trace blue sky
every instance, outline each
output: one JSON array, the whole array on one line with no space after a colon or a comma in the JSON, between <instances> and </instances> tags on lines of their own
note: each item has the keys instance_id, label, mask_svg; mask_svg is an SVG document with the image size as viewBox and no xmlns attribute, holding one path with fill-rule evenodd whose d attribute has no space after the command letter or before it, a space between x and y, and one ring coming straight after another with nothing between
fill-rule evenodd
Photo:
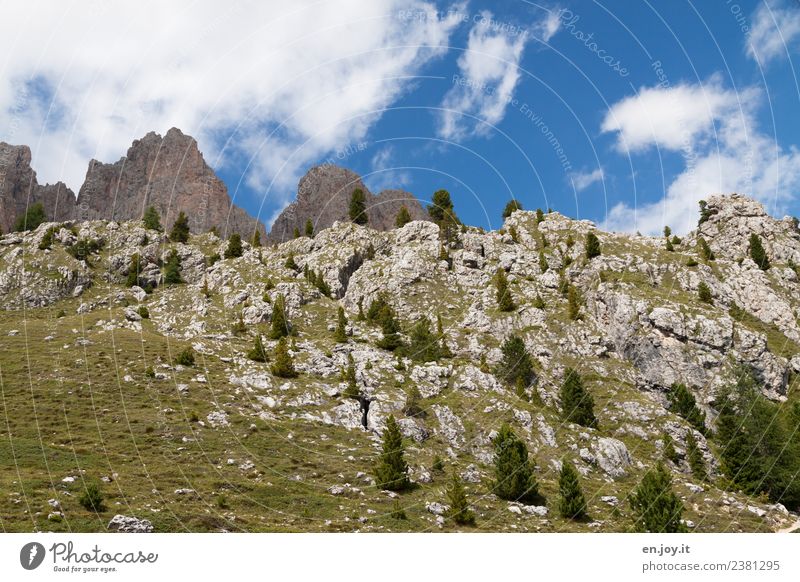
<instances>
[{"instance_id":1,"label":"blue sky","mask_svg":"<svg viewBox=\"0 0 800 582\"><path fill-rule=\"evenodd\" d=\"M617 230L659 232L665 223L682 232L695 224L697 200L717 192L737 191L760 198L773 214L800 214L797 193L800 187L800 93L795 67L800 41L800 3L793 0L688 2L577 1L538 3L516 0L453 3L391 0L319 2L307 0L288 10L285 3L237 4L221 13L217 4L200 2L190 10L152 6L155 15L120 18L123 2L86 20L78 5L52 4L49 15L33 15L30 20L40 29L59 24L71 38L83 39L76 48L64 49L56 36L35 49L26 49L23 25L5 32L6 55L34 54L21 62L5 59L0 109L5 111L3 140L31 145L38 174L51 181L62 178L77 191L89 157L112 161L122 155L130 141L153 129L161 133L174 125L195 136L239 204L268 223L294 197L297 180L310 165L332 160L365 176L370 189L403 188L425 201L440 187L450 190L460 217L468 223L496 229L504 204L514 196L527 208L549 208ZM128 27L105 38L80 34L83 26L102 31L105 17ZM18 87L40 87L26 98Z\"/></svg>"}]
</instances>

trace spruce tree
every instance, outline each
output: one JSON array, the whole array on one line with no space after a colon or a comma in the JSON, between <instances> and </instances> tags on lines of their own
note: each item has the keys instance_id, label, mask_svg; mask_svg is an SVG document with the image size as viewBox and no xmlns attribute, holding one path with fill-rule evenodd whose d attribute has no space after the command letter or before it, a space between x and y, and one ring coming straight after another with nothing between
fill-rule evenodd
<instances>
[{"instance_id":1,"label":"spruce tree","mask_svg":"<svg viewBox=\"0 0 800 582\"><path fill-rule=\"evenodd\" d=\"M18 217L15 223L14 230L18 232L27 231L32 231L39 227L43 223L47 221L45 210L43 205L41 202L37 202L28 207L25 213Z\"/></svg>"},{"instance_id":2,"label":"spruce tree","mask_svg":"<svg viewBox=\"0 0 800 582\"><path fill-rule=\"evenodd\" d=\"M375 477L377 486L384 490L401 491L411 488L411 483L408 477L408 466L404 458L404 449L401 432L394 416L390 415L387 421L383 436L382 451L375 469Z\"/></svg>"},{"instance_id":3,"label":"spruce tree","mask_svg":"<svg viewBox=\"0 0 800 582\"><path fill-rule=\"evenodd\" d=\"M549 266L543 250L540 248L538 257L540 272L544 273L548 270Z\"/></svg>"},{"instance_id":4,"label":"spruce tree","mask_svg":"<svg viewBox=\"0 0 800 582\"><path fill-rule=\"evenodd\" d=\"M364 192L359 187L352 192L349 208L349 218L354 224L365 225L368 223L368 218L366 210L366 200Z\"/></svg>"},{"instance_id":5,"label":"spruce tree","mask_svg":"<svg viewBox=\"0 0 800 582\"><path fill-rule=\"evenodd\" d=\"M770 262L762 243L761 239L756 233L751 233L749 241L749 251L752 259L760 269L765 271L770 268Z\"/></svg>"},{"instance_id":6,"label":"spruce tree","mask_svg":"<svg viewBox=\"0 0 800 582\"><path fill-rule=\"evenodd\" d=\"M475 514L470 509L463 483L456 470L454 468L450 483L447 489L447 495L449 507L447 516L459 525L475 525Z\"/></svg>"},{"instance_id":7,"label":"spruce tree","mask_svg":"<svg viewBox=\"0 0 800 582\"><path fill-rule=\"evenodd\" d=\"M562 466L559 477L559 512L561 516L567 519L580 520L587 518L587 504L580 484L578 472L571 462L564 460Z\"/></svg>"},{"instance_id":8,"label":"spruce tree","mask_svg":"<svg viewBox=\"0 0 800 582\"><path fill-rule=\"evenodd\" d=\"M312 220L308 218L305 224L305 236L310 237L308 238L313 238L314 234L314 228Z\"/></svg>"},{"instance_id":9,"label":"spruce tree","mask_svg":"<svg viewBox=\"0 0 800 582\"><path fill-rule=\"evenodd\" d=\"M278 339L289 335L291 328L286 315L285 298L283 294L278 294L273 303L270 337L272 339Z\"/></svg>"},{"instance_id":10,"label":"spruce tree","mask_svg":"<svg viewBox=\"0 0 800 582\"><path fill-rule=\"evenodd\" d=\"M408 354L412 360L419 362L429 362L438 360L441 356L441 346L436 336L432 333L430 323L427 317L422 317L412 329L410 335L410 344L408 348Z\"/></svg>"},{"instance_id":11,"label":"spruce tree","mask_svg":"<svg viewBox=\"0 0 800 582\"><path fill-rule=\"evenodd\" d=\"M134 253L130 259L129 266L127 271L126 286L131 287L139 285L139 279L142 267L140 255L138 253Z\"/></svg>"},{"instance_id":12,"label":"spruce tree","mask_svg":"<svg viewBox=\"0 0 800 582\"><path fill-rule=\"evenodd\" d=\"M393 310L390 306L384 304L379 313L378 319L381 325L383 337L376 343L377 347L390 351L393 351L403 345L400 335L400 327Z\"/></svg>"},{"instance_id":13,"label":"spruce tree","mask_svg":"<svg viewBox=\"0 0 800 582\"><path fill-rule=\"evenodd\" d=\"M164 271L164 283L170 285L183 283L183 280L181 276L181 263L180 258L176 250L172 249L165 264Z\"/></svg>"},{"instance_id":14,"label":"spruce tree","mask_svg":"<svg viewBox=\"0 0 800 582\"><path fill-rule=\"evenodd\" d=\"M494 446L495 479L492 485L493 492L501 499L512 501L534 501L539 497L538 484L535 477L533 465L529 459L527 447L524 442L519 439L508 424L504 422L493 442Z\"/></svg>"},{"instance_id":15,"label":"spruce tree","mask_svg":"<svg viewBox=\"0 0 800 582\"><path fill-rule=\"evenodd\" d=\"M443 189L435 192L432 198L432 204L427 207L430 218L440 227L440 236L442 240L448 243L452 240L455 235L456 229L460 222L455 213L454 206L448 191Z\"/></svg>"},{"instance_id":16,"label":"spruce tree","mask_svg":"<svg viewBox=\"0 0 800 582\"><path fill-rule=\"evenodd\" d=\"M290 270L297 272L300 269L295 261L293 253L290 253L284 263L284 267Z\"/></svg>"},{"instance_id":17,"label":"spruce tree","mask_svg":"<svg viewBox=\"0 0 800 582\"><path fill-rule=\"evenodd\" d=\"M407 224L412 221L410 214L406 206L402 205L395 219L395 224L396 228L401 228Z\"/></svg>"},{"instance_id":18,"label":"spruce tree","mask_svg":"<svg viewBox=\"0 0 800 582\"><path fill-rule=\"evenodd\" d=\"M343 306L339 306L337 314L337 324L335 334L335 341L338 343L346 343L348 339L347 336L347 325L348 323Z\"/></svg>"},{"instance_id":19,"label":"spruce tree","mask_svg":"<svg viewBox=\"0 0 800 582\"><path fill-rule=\"evenodd\" d=\"M251 246L254 248L258 248L262 246L261 236L259 230L255 230L255 231L252 238L251 239ZM240 242L240 247L241 245L241 240Z\"/></svg>"},{"instance_id":20,"label":"spruce tree","mask_svg":"<svg viewBox=\"0 0 800 582\"><path fill-rule=\"evenodd\" d=\"M679 457L677 452L674 446L674 441L669 433L664 433L662 438L663 448L663 455L665 459L677 464Z\"/></svg>"},{"instance_id":21,"label":"spruce tree","mask_svg":"<svg viewBox=\"0 0 800 582\"><path fill-rule=\"evenodd\" d=\"M514 300L509 289L509 284L504 270L502 268L497 270L494 280L496 291L496 298L498 305L498 309L503 312L515 311L516 307Z\"/></svg>"},{"instance_id":22,"label":"spruce tree","mask_svg":"<svg viewBox=\"0 0 800 582\"><path fill-rule=\"evenodd\" d=\"M288 343L285 337L281 337L276 347L274 354L274 362L270 369L272 374L277 377L286 378L292 378L297 377L298 373L294 367L292 357L289 351Z\"/></svg>"},{"instance_id":23,"label":"spruce tree","mask_svg":"<svg viewBox=\"0 0 800 582\"><path fill-rule=\"evenodd\" d=\"M592 231L586 234L585 251L586 258L590 260L595 257L599 256L601 253L601 249L600 242L598 238Z\"/></svg>"},{"instance_id":24,"label":"spruce tree","mask_svg":"<svg viewBox=\"0 0 800 582\"><path fill-rule=\"evenodd\" d=\"M706 240L702 237L698 237L697 241L697 245L698 251L702 258L706 261L715 261L715 256L709 245Z\"/></svg>"},{"instance_id":25,"label":"spruce tree","mask_svg":"<svg viewBox=\"0 0 800 582\"><path fill-rule=\"evenodd\" d=\"M532 360L521 337L514 335L510 335L501 346L502 358L495 371L495 376L509 386L515 386L521 382L524 387L528 387L535 378L535 374Z\"/></svg>"},{"instance_id":26,"label":"spruce tree","mask_svg":"<svg viewBox=\"0 0 800 582\"><path fill-rule=\"evenodd\" d=\"M674 383L671 387L667 395L671 410L686 420L696 429L704 435L706 431L705 424L705 415L697 406L695 398L685 385L681 383Z\"/></svg>"},{"instance_id":27,"label":"spruce tree","mask_svg":"<svg viewBox=\"0 0 800 582\"><path fill-rule=\"evenodd\" d=\"M170 232L170 240L174 242L184 243L188 242L190 233L188 218L184 212L180 211L178 216L174 223Z\"/></svg>"},{"instance_id":28,"label":"spruce tree","mask_svg":"<svg viewBox=\"0 0 800 582\"><path fill-rule=\"evenodd\" d=\"M669 252L674 252L674 246L672 242L668 237L666 240L665 246L665 250Z\"/></svg>"},{"instance_id":29,"label":"spruce tree","mask_svg":"<svg viewBox=\"0 0 800 582\"><path fill-rule=\"evenodd\" d=\"M299 227L295 226L293 230L293 238L296 239L300 238L300 231Z\"/></svg>"},{"instance_id":30,"label":"spruce tree","mask_svg":"<svg viewBox=\"0 0 800 582\"><path fill-rule=\"evenodd\" d=\"M232 233L229 238L227 246L224 252L224 258L228 259L232 258L241 257L243 253L242 243L241 236L237 233Z\"/></svg>"},{"instance_id":31,"label":"spruce tree","mask_svg":"<svg viewBox=\"0 0 800 582\"><path fill-rule=\"evenodd\" d=\"M151 205L152 206L148 206L143 215L142 220L146 229L153 230L160 232L164 229L163 228L160 222L160 217L158 212L155 207Z\"/></svg>"},{"instance_id":32,"label":"spruce tree","mask_svg":"<svg viewBox=\"0 0 800 582\"><path fill-rule=\"evenodd\" d=\"M706 481L708 477L702 452L692 430L687 430L686 447L687 445L686 454L687 460L693 476L701 481Z\"/></svg>"},{"instance_id":33,"label":"spruce tree","mask_svg":"<svg viewBox=\"0 0 800 582\"><path fill-rule=\"evenodd\" d=\"M253 348L249 351L247 355L248 359L258 362L268 362L268 356L262 341L262 337L260 333L257 333L254 342Z\"/></svg>"},{"instance_id":34,"label":"spruce tree","mask_svg":"<svg viewBox=\"0 0 800 582\"><path fill-rule=\"evenodd\" d=\"M507 203L504 209L502 214L502 218L505 219L509 218L514 212L518 210L522 210L523 208L520 202L515 199L513 199Z\"/></svg>"},{"instance_id":35,"label":"spruce tree","mask_svg":"<svg viewBox=\"0 0 800 582\"><path fill-rule=\"evenodd\" d=\"M347 386L343 395L348 398L352 398L356 399L360 397L360 392L357 383L355 363L351 352L347 354L347 368L345 369L344 378L347 383Z\"/></svg>"},{"instance_id":36,"label":"spruce tree","mask_svg":"<svg viewBox=\"0 0 800 582\"><path fill-rule=\"evenodd\" d=\"M544 219L544 214L541 208L537 208L535 214L536 212L536 221L537 225L543 221Z\"/></svg>"},{"instance_id":37,"label":"spruce tree","mask_svg":"<svg viewBox=\"0 0 800 582\"><path fill-rule=\"evenodd\" d=\"M597 428L597 420L593 411L594 401L590 393L585 389L582 378L577 371L571 368L567 368L560 391L560 398L565 420L583 426Z\"/></svg>"},{"instance_id":38,"label":"spruce tree","mask_svg":"<svg viewBox=\"0 0 800 582\"><path fill-rule=\"evenodd\" d=\"M701 281L698 286L698 297L701 302L708 304L713 305L713 297L711 291L709 287L705 282Z\"/></svg>"},{"instance_id":39,"label":"spruce tree","mask_svg":"<svg viewBox=\"0 0 800 582\"><path fill-rule=\"evenodd\" d=\"M567 283L568 318L574 321L580 319L580 310L581 302L580 295L577 289L574 285Z\"/></svg>"},{"instance_id":40,"label":"spruce tree","mask_svg":"<svg viewBox=\"0 0 800 582\"><path fill-rule=\"evenodd\" d=\"M665 226L663 230L664 237L667 239L669 239L672 233L671 229L669 226Z\"/></svg>"},{"instance_id":41,"label":"spruce tree","mask_svg":"<svg viewBox=\"0 0 800 582\"><path fill-rule=\"evenodd\" d=\"M664 533L687 532L685 525L680 521L684 506L672 489L670 475L660 462L655 467L647 472L639 485L629 498L634 514L634 526L637 532Z\"/></svg>"}]
</instances>

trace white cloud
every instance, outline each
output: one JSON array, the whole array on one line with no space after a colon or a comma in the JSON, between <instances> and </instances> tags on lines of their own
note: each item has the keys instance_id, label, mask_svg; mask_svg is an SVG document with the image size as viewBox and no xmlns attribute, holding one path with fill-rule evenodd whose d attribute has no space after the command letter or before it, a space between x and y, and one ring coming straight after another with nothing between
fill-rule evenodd
<instances>
[{"instance_id":1,"label":"white cloud","mask_svg":"<svg viewBox=\"0 0 800 582\"><path fill-rule=\"evenodd\" d=\"M453 79L454 85L446 94L441 105L444 110L438 117L438 133L443 139L462 140L471 132L485 134L490 132L490 126L499 123L504 117L506 108L520 77L519 65L525 45L530 39L527 31L514 28L511 35L504 26L496 26L491 11L482 11L469 33L467 47L458 60L459 75ZM552 12L533 27L534 33L546 41L558 30L559 22L556 11ZM469 116L478 117L479 122Z\"/></svg>"},{"instance_id":2,"label":"white cloud","mask_svg":"<svg viewBox=\"0 0 800 582\"><path fill-rule=\"evenodd\" d=\"M623 202L613 207L606 219L606 227L611 230L636 231L657 235L665 225L670 225L674 231L684 233L696 226L698 211L697 202L713 194L736 192L754 197L768 203L774 211L782 211L800 185L800 153L795 148L783 149L775 139L759 130L755 112L761 100L759 92L751 88L738 92L724 90L715 82L709 86L685 85L670 89L659 88L647 89L614 105L603 123L604 131L615 129L620 133L618 144L628 146L633 152L641 152L654 145L674 151L679 150L684 160L684 168L668 185L663 197L656 202L636 206ZM683 124L683 133L670 128L661 117ZM687 98L692 95L704 101L704 108L692 107ZM666 106L670 103L684 103L686 111L677 113ZM637 114L639 122L646 128L636 128ZM655 108L658 103L666 109ZM612 121L613 111L617 117Z\"/></svg>"},{"instance_id":3,"label":"white cloud","mask_svg":"<svg viewBox=\"0 0 800 582\"><path fill-rule=\"evenodd\" d=\"M394 147L390 145L386 145L377 151L371 160L371 172L365 179L371 191L376 194L381 191L387 189L401 189L407 187L411 182L411 176L409 172L396 166L396 152Z\"/></svg>"},{"instance_id":4,"label":"white cloud","mask_svg":"<svg viewBox=\"0 0 800 582\"><path fill-rule=\"evenodd\" d=\"M781 57L788 58L790 54L790 45L800 37L800 9L795 5L787 6L780 2L774 3L772 6L765 0L752 15L752 24L746 38L746 52L751 58L764 65L777 58Z\"/></svg>"},{"instance_id":5,"label":"white cloud","mask_svg":"<svg viewBox=\"0 0 800 582\"><path fill-rule=\"evenodd\" d=\"M581 192L593 184L602 181L604 177L603 171L600 167L590 172L578 172L571 175L570 179L576 192Z\"/></svg>"},{"instance_id":6,"label":"white cloud","mask_svg":"<svg viewBox=\"0 0 800 582\"><path fill-rule=\"evenodd\" d=\"M64 180L74 190L80 186L90 157L112 162L124 154L131 141L154 129L162 134L173 125L198 138L207 160L218 166L237 158L248 166L247 183L265 192L270 185L293 188L301 168L344 144L359 141L381 112L409 86L410 79L432 58L444 53L450 33L459 23L456 15L432 16L437 7L420 0L390 0L321 2L309 0L222 3L206 0L189 3L100 1L93 2L53 0L6 6L0 24L0 44L4 56L0 87L0 140L31 145L40 181ZM408 18L409 11L428 14L426 18Z\"/></svg>"}]
</instances>

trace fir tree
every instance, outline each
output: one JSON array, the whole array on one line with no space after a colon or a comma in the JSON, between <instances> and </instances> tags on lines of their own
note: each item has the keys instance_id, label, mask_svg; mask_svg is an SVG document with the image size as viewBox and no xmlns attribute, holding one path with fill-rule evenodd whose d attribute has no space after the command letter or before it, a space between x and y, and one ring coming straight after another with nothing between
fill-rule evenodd
<instances>
[{"instance_id":1,"label":"fir tree","mask_svg":"<svg viewBox=\"0 0 800 582\"><path fill-rule=\"evenodd\" d=\"M167 285L184 283L181 275L181 263L180 258L176 250L172 249L169 254L164 268L164 281Z\"/></svg>"},{"instance_id":2,"label":"fir tree","mask_svg":"<svg viewBox=\"0 0 800 582\"><path fill-rule=\"evenodd\" d=\"M541 273L545 273L548 270L549 266L543 250L540 248L538 256L539 266Z\"/></svg>"},{"instance_id":3,"label":"fir tree","mask_svg":"<svg viewBox=\"0 0 800 582\"><path fill-rule=\"evenodd\" d=\"M251 246L254 248L260 248L262 245L260 231L256 229L251 240ZM241 245L241 240L240 242L240 247Z\"/></svg>"},{"instance_id":4,"label":"fir tree","mask_svg":"<svg viewBox=\"0 0 800 582\"><path fill-rule=\"evenodd\" d=\"M662 438L663 448L663 455L665 459L677 464L679 457L676 450L674 446L674 441L669 433L664 433Z\"/></svg>"},{"instance_id":5,"label":"fir tree","mask_svg":"<svg viewBox=\"0 0 800 582\"><path fill-rule=\"evenodd\" d=\"M347 368L345 369L344 378L347 384L344 394L344 397L358 399L360 396L360 392L357 383L355 363L351 352L347 354Z\"/></svg>"},{"instance_id":6,"label":"fir tree","mask_svg":"<svg viewBox=\"0 0 800 582\"><path fill-rule=\"evenodd\" d=\"M663 232L665 238L668 239L669 239L672 233L671 229L669 226L665 226Z\"/></svg>"},{"instance_id":7,"label":"fir tree","mask_svg":"<svg viewBox=\"0 0 800 582\"><path fill-rule=\"evenodd\" d=\"M339 306L337 314L337 325L335 333L335 341L338 343L346 343L348 339L347 336L347 325L348 323L343 306Z\"/></svg>"},{"instance_id":8,"label":"fir tree","mask_svg":"<svg viewBox=\"0 0 800 582\"><path fill-rule=\"evenodd\" d=\"M284 267L290 270L297 272L300 269L295 261L293 253L290 253L284 263Z\"/></svg>"},{"instance_id":9,"label":"fir tree","mask_svg":"<svg viewBox=\"0 0 800 582\"><path fill-rule=\"evenodd\" d=\"M227 247L224 252L224 258L228 259L232 258L241 257L243 252L241 237L238 233L234 233L229 236Z\"/></svg>"},{"instance_id":10,"label":"fir tree","mask_svg":"<svg viewBox=\"0 0 800 582\"><path fill-rule=\"evenodd\" d=\"M293 360L289 351L289 347L285 337L281 337L276 347L274 354L274 362L270 369L272 374L277 377L286 378L295 378L298 374L293 364Z\"/></svg>"},{"instance_id":11,"label":"fir tree","mask_svg":"<svg viewBox=\"0 0 800 582\"><path fill-rule=\"evenodd\" d=\"M756 233L751 233L749 241L749 251L752 259L760 269L765 271L770 268L770 262L762 243L761 239Z\"/></svg>"},{"instance_id":12,"label":"fir tree","mask_svg":"<svg viewBox=\"0 0 800 582\"><path fill-rule=\"evenodd\" d=\"M395 224L396 228L401 228L407 224L412 221L410 214L406 206L402 205L395 219Z\"/></svg>"},{"instance_id":13,"label":"fir tree","mask_svg":"<svg viewBox=\"0 0 800 582\"><path fill-rule=\"evenodd\" d=\"M504 270L502 268L497 270L494 280L496 289L496 298L499 310L505 312L515 311L516 307L514 300L509 289L509 284Z\"/></svg>"},{"instance_id":14,"label":"fir tree","mask_svg":"<svg viewBox=\"0 0 800 582\"><path fill-rule=\"evenodd\" d=\"M598 238L592 231L586 234L585 251L586 259L590 260L595 257L599 256L601 253L601 249L600 242Z\"/></svg>"},{"instance_id":15,"label":"fir tree","mask_svg":"<svg viewBox=\"0 0 800 582\"><path fill-rule=\"evenodd\" d=\"M711 305L713 305L713 297L711 291L709 287L705 282L701 281L698 286L698 297L701 302Z\"/></svg>"},{"instance_id":16,"label":"fir tree","mask_svg":"<svg viewBox=\"0 0 800 582\"><path fill-rule=\"evenodd\" d=\"M378 318L381 325L383 337L376 343L377 347L390 351L393 351L403 345L399 332L400 328L392 308L385 304L380 311Z\"/></svg>"},{"instance_id":17,"label":"fir tree","mask_svg":"<svg viewBox=\"0 0 800 582\"><path fill-rule=\"evenodd\" d=\"M447 516L459 525L475 525L475 514L470 509L463 483L455 468L450 483L447 489L447 496L449 507Z\"/></svg>"},{"instance_id":18,"label":"fir tree","mask_svg":"<svg viewBox=\"0 0 800 582\"><path fill-rule=\"evenodd\" d=\"M686 456L693 476L701 481L706 481L708 477L702 452L692 430L688 430L687 433L686 444L687 442Z\"/></svg>"},{"instance_id":19,"label":"fir tree","mask_svg":"<svg viewBox=\"0 0 800 582\"><path fill-rule=\"evenodd\" d=\"M350 220L356 224L365 225L368 223L368 218L366 210L366 199L363 190L357 188L352 193L349 208L349 214Z\"/></svg>"},{"instance_id":20,"label":"fir tree","mask_svg":"<svg viewBox=\"0 0 800 582\"><path fill-rule=\"evenodd\" d=\"M670 403L671 410L686 420L696 429L703 434L705 434L705 415L697 406L695 398L685 385L681 383L673 383L667 396Z\"/></svg>"},{"instance_id":21,"label":"fir tree","mask_svg":"<svg viewBox=\"0 0 800 582\"><path fill-rule=\"evenodd\" d=\"M507 203L504 209L502 214L502 218L505 219L509 218L514 212L518 210L522 210L523 208L520 202L515 199L513 199Z\"/></svg>"},{"instance_id":22,"label":"fir tree","mask_svg":"<svg viewBox=\"0 0 800 582\"><path fill-rule=\"evenodd\" d=\"M708 261L715 261L715 256L709 245L706 240L702 237L698 237L697 241L697 245L698 251L703 260Z\"/></svg>"},{"instance_id":23,"label":"fir tree","mask_svg":"<svg viewBox=\"0 0 800 582\"><path fill-rule=\"evenodd\" d=\"M681 516L684 508L682 503L672 489L670 475L660 462L655 468L647 472L639 485L630 497L630 501L634 514L634 525L637 532L666 533L686 532L686 528L681 522Z\"/></svg>"},{"instance_id":24,"label":"fir tree","mask_svg":"<svg viewBox=\"0 0 800 582\"><path fill-rule=\"evenodd\" d=\"M669 252L674 252L674 246L672 242L669 238L667 238L665 244L665 250Z\"/></svg>"},{"instance_id":25,"label":"fir tree","mask_svg":"<svg viewBox=\"0 0 800 582\"><path fill-rule=\"evenodd\" d=\"M251 360L257 362L268 362L268 356L262 341L262 337L260 333L257 333L254 342L253 348L248 352L247 357Z\"/></svg>"},{"instance_id":26,"label":"fir tree","mask_svg":"<svg viewBox=\"0 0 800 582\"><path fill-rule=\"evenodd\" d=\"M129 266L127 271L126 286L131 287L139 285L139 278L141 270L141 259L139 254L137 252L131 256Z\"/></svg>"},{"instance_id":27,"label":"fir tree","mask_svg":"<svg viewBox=\"0 0 800 582\"><path fill-rule=\"evenodd\" d=\"M278 294L273 304L270 337L272 339L279 339L289 335L291 328L286 315L285 298L283 294Z\"/></svg>"},{"instance_id":28,"label":"fir tree","mask_svg":"<svg viewBox=\"0 0 800 582\"><path fill-rule=\"evenodd\" d=\"M14 226L14 231L20 232L25 231L32 231L39 227L43 223L47 221L45 210L43 204L39 202L37 202L28 207L25 213L18 217Z\"/></svg>"},{"instance_id":29,"label":"fir tree","mask_svg":"<svg viewBox=\"0 0 800 582\"><path fill-rule=\"evenodd\" d=\"M376 485L382 489L393 491L401 491L411 488L411 483L408 478L408 466L404 458L404 449L401 432L394 416L390 415L387 421L383 436L382 451L375 469Z\"/></svg>"},{"instance_id":30,"label":"fir tree","mask_svg":"<svg viewBox=\"0 0 800 582\"><path fill-rule=\"evenodd\" d=\"M520 381L525 387L529 386L535 377L532 360L526 348L523 340L519 336L511 335L504 342L501 347L502 358L495 371L495 376L497 377L509 386L516 386Z\"/></svg>"},{"instance_id":31,"label":"fir tree","mask_svg":"<svg viewBox=\"0 0 800 582\"><path fill-rule=\"evenodd\" d=\"M698 220L698 228L702 224L710 219L713 214L716 214L716 212L713 212L709 209L705 200L701 200L698 202L700 210L700 216Z\"/></svg>"},{"instance_id":32,"label":"fir tree","mask_svg":"<svg viewBox=\"0 0 800 582\"><path fill-rule=\"evenodd\" d=\"M305 235L309 238L313 238L314 234L314 227L312 222L311 219L307 219L306 223L305 224Z\"/></svg>"},{"instance_id":33,"label":"fir tree","mask_svg":"<svg viewBox=\"0 0 800 582\"><path fill-rule=\"evenodd\" d=\"M51 248L54 240L54 235L58 228L56 227L49 227L46 231L41 240L38 246L39 250L47 250Z\"/></svg>"},{"instance_id":34,"label":"fir tree","mask_svg":"<svg viewBox=\"0 0 800 582\"><path fill-rule=\"evenodd\" d=\"M579 520L587 519L587 504L580 484L578 472L571 462L564 460L562 466L559 477L559 514L566 519Z\"/></svg>"},{"instance_id":35,"label":"fir tree","mask_svg":"<svg viewBox=\"0 0 800 582\"><path fill-rule=\"evenodd\" d=\"M296 239L300 238L300 231L299 227L295 226L293 230L293 238Z\"/></svg>"},{"instance_id":36,"label":"fir tree","mask_svg":"<svg viewBox=\"0 0 800 582\"><path fill-rule=\"evenodd\" d=\"M541 208L537 208L536 211L536 221L537 225L543 221L544 219L544 214Z\"/></svg>"},{"instance_id":37,"label":"fir tree","mask_svg":"<svg viewBox=\"0 0 800 582\"><path fill-rule=\"evenodd\" d=\"M560 398L565 420L571 422L588 427L597 428L597 421L593 409L594 403L593 398L589 392L585 389L582 378L577 371L571 368L567 368L560 391Z\"/></svg>"},{"instance_id":38,"label":"fir tree","mask_svg":"<svg viewBox=\"0 0 800 582\"><path fill-rule=\"evenodd\" d=\"M440 345L435 335L431 332L430 323L427 317L422 317L412 329L410 335L410 344L408 348L408 354L412 360L419 362L429 362L438 360L441 356L440 351Z\"/></svg>"},{"instance_id":39,"label":"fir tree","mask_svg":"<svg viewBox=\"0 0 800 582\"><path fill-rule=\"evenodd\" d=\"M422 396L416 384L412 384L409 388L406 397L406 401L403 408L403 413L408 417L425 417L426 414L421 404Z\"/></svg>"},{"instance_id":40,"label":"fir tree","mask_svg":"<svg viewBox=\"0 0 800 582\"><path fill-rule=\"evenodd\" d=\"M432 198L432 204L427 207L430 218L440 227L440 236L445 242L449 243L455 235L456 229L460 222L455 213L454 206L448 191L443 189L435 192Z\"/></svg>"},{"instance_id":41,"label":"fir tree","mask_svg":"<svg viewBox=\"0 0 800 582\"><path fill-rule=\"evenodd\" d=\"M501 499L512 501L533 501L539 497L538 484L535 478L533 465L529 459L527 447L524 442L519 439L508 424L504 422L493 442L494 450L495 479L492 485L493 492Z\"/></svg>"},{"instance_id":42,"label":"fir tree","mask_svg":"<svg viewBox=\"0 0 800 582\"><path fill-rule=\"evenodd\" d=\"M183 211L180 211L178 216L174 223L170 232L170 240L174 242L184 243L188 242L190 233L188 218Z\"/></svg>"},{"instance_id":43,"label":"fir tree","mask_svg":"<svg viewBox=\"0 0 800 582\"><path fill-rule=\"evenodd\" d=\"M143 215L142 220L146 229L153 230L160 232L164 229L163 228L160 222L160 217L158 212L155 207L151 205L152 206L148 206Z\"/></svg>"},{"instance_id":44,"label":"fir tree","mask_svg":"<svg viewBox=\"0 0 800 582\"><path fill-rule=\"evenodd\" d=\"M578 320L580 317L580 306L581 302L579 293L577 289L574 285L569 284L567 289L568 311L568 317L572 320Z\"/></svg>"}]
</instances>

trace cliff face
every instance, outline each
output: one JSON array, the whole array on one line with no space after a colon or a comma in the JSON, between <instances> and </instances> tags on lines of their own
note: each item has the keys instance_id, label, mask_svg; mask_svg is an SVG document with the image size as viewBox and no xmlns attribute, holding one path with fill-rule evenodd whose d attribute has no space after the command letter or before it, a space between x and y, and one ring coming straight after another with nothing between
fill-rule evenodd
<instances>
[{"instance_id":1,"label":"cliff face","mask_svg":"<svg viewBox=\"0 0 800 582\"><path fill-rule=\"evenodd\" d=\"M385 190L376 195L372 194L357 174L347 169L333 165L320 165L310 169L298 184L297 199L280 214L273 224L269 236L275 243L291 239L295 228L299 228L302 234L307 220L312 220L315 232L329 227L336 221L348 220L349 203L353 190L360 189L365 193L369 225L376 230L387 231L395 226L395 218L401 207L405 205L413 220L425 220L429 217L418 201L412 194L399 190Z\"/></svg>"},{"instance_id":2,"label":"cliff face","mask_svg":"<svg viewBox=\"0 0 800 582\"><path fill-rule=\"evenodd\" d=\"M40 202L44 205L48 218L59 221L69 220L74 217L76 205L74 193L62 183L42 185L38 184L36 173L31 167L31 149L27 146L14 146L0 141L0 227L4 233L12 229L18 216L22 215L30 205Z\"/></svg>"},{"instance_id":3,"label":"cliff face","mask_svg":"<svg viewBox=\"0 0 800 582\"><path fill-rule=\"evenodd\" d=\"M139 218L147 207L152 205L159 211L164 226L168 229L182 210L188 215L191 231L201 234L216 226L222 236L236 231L248 240L258 228L263 237L265 232L262 224L248 215L244 210L232 204L225 185L207 164L194 139L184 134L179 129L171 128L164 137L152 132L133 142L126 155L114 164L105 164L94 160L90 162L85 181L80 190L77 216L79 220L105 219L114 220L130 220Z\"/></svg>"}]
</instances>

